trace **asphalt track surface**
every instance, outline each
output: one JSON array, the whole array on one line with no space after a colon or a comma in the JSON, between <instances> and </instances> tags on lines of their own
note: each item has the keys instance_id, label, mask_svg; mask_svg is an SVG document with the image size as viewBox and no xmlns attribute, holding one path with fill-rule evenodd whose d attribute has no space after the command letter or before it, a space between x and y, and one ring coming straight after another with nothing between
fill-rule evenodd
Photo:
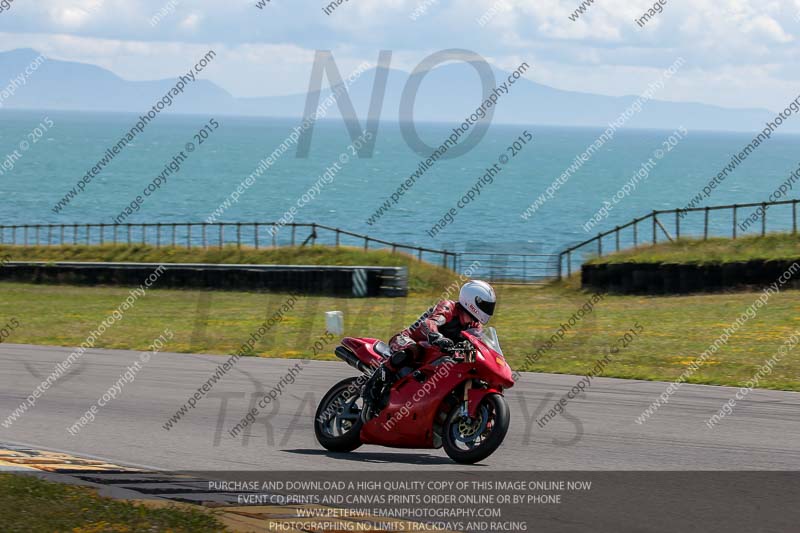
<instances>
[{"instance_id":1,"label":"asphalt track surface","mask_svg":"<svg viewBox=\"0 0 800 533\"><path fill-rule=\"evenodd\" d=\"M252 405L273 388L298 360L243 358L169 432L162 427L226 358L218 356L163 353L153 356L121 394L99 410L95 420L73 436L66 430L109 389L140 355L137 351L92 350L37 401L36 405L8 428L0 426L0 442L14 443L108 460L120 464L166 470L242 471L279 470L411 470L464 469L452 463L442 450L395 450L368 445L350 454L329 454L316 443L311 422L319 399L337 380L357 374L344 363L311 361L304 365L294 384L289 385L256 424L235 438L227 434ZM568 403L566 415L554 419L542 429L534 422L579 380L578 376L525 373L507 395L512 417L511 429L502 448L476 468L496 470L649 471L783 470L800 471L800 393L755 390L712 430L704 422L737 392L735 388L685 385L649 420L640 426L634 419L667 388L667 383L597 378L583 396ZM4 420L71 351L67 348L4 344L0 346L0 423Z\"/></svg>"}]
</instances>

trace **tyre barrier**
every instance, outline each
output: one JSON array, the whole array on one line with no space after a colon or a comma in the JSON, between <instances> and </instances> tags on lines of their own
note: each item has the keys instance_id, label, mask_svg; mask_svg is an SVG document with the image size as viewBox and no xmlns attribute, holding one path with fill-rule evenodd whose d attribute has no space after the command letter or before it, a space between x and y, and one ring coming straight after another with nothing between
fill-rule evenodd
<instances>
[{"instance_id":1,"label":"tyre barrier","mask_svg":"<svg viewBox=\"0 0 800 533\"><path fill-rule=\"evenodd\" d=\"M622 294L646 294L650 295L681 294L760 288L773 283L797 262L793 260L750 260L752 261L714 264L617 263L611 264L586 264L582 266L581 275L582 289ZM791 279L785 284L785 288L800 288L800 276Z\"/></svg>"},{"instance_id":2,"label":"tyre barrier","mask_svg":"<svg viewBox=\"0 0 800 533\"><path fill-rule=\"evenodd\" d=\"M137 286L159 266L163 266L165 270L156 284L159 288L205 289L294 292L298 293L350 297L400 297L408 295L408 272L406 267L349 266L212 264L164 263L18 262L8 262L0 271L0 281L52 284Z\"/></svg>"}]
</instances>

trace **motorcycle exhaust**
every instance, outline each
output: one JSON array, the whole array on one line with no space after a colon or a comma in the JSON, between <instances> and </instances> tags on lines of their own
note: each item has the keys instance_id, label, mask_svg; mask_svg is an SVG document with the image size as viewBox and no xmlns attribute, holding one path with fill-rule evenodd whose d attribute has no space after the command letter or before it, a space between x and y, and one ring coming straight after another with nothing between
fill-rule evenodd
<instances>
[{"instance_id":1,"label":"motorcycle exhaust","mask_svg":"<svg viewBox=\"0 0 800 533\"><path fill-rule=\"evenodd\" d=\"M345 347L340 345L336 347L335 351L335 355L346 362L351 366L357 369L363 373L370 373L372 369L363 363L361 361L355 354Z\"/></svg>"}]
</instances>

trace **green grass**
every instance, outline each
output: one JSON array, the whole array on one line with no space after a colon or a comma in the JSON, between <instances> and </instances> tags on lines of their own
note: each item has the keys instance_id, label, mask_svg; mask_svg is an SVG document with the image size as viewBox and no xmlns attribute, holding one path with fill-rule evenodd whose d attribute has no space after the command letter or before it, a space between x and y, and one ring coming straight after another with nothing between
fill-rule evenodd
<instances>
[{"instance_id":1,"label":"green grass","mask_svg":"<svg viewBox=\"0 0 800 533\"><path fill-rule=\"evenodd\" d=\"M733 322L760 294L755 292L669 297L606 296L592 311L534 364L524 364L527 355L534 352L585 303L589 295L576 288L575 280L542 288L498 286L499 305L493 324L497 328L505 352L513 368L529 371L584 374L638 321L645 330L630 346L620 351L605 370L605 376L654 380L673 380ZM176 334L164 351L233 354L265 318L284 303L286 295L262 293L191 291L152 289L98 340L97 347L143 350L168 327ZM324 334L324 311L341 310L345 315L346 335L388 338L414 320L437 299L439 291L399 298L339 299L328 297L301 297L294 309L255 346L255 356L333 359L333 343L328 344L316 355L312 345ZM0 283L0 327L13 317L20 323L5 342L47 345L76 346L128 295L128 289L115 287L85 287ZM790 334L800 328L800 291L785 291L775 296L698 371L688 380L694 383L738 385L746 383ZM800 357L793 351L759 385L764 388L800 391Z\"/></svg>"},{"instance_id":2,"label":"green grass","mask_svg":"<svg viewBox=\"0 0 800 533\"><path fill-rule=\"evenodd\" d=\"M175 507L158 509L98 496L95 490L89 488L48 482L31 476L0 474L0 531L7 533L68 532L77 533L105 533L109 532L128 533L147 531L170 531L176 533L197 533L226 531L224 527L212 516L204 512Z\"/></svg>"},{"instance_id":3,"label":"green grass","mask_svg":"<svg viewBox=\"0 0 800 533\"><path fill-rule=\"evenodd\" d=\"M431 291L449 277L448 270L424 261L420 262L413 256L403 253L392 253L387 250L377 250L365 251L359 248L347 247L308 246L284 247L272 249L237 248L233 246L209 249L177 247L157 247L142 245L114 245L94 246L80 245L27 247L0 245L0 258L8 257L13 261L54 261L119 262L136 262L258 264L333 265L408 266L409 270L409 290L416 292Z\"/></svg>"},{"instance_id":4,"label":"green grass","mask_svg":"<svg viewBox=\"0 0 800 533\"><path fill-rule=\"evenodd\" d=\"M764 236L748 237L736 239L713 238L706 241L695 239L681 239L677 241L658 244L654 246L627 250L601 257L596 257L587 262L591 264L606 264L632 262L637 263L696 264L718 264L756 260L783 260L800 259L800 236L796 235L775 233Z\"/></svg>"}]
</instances>

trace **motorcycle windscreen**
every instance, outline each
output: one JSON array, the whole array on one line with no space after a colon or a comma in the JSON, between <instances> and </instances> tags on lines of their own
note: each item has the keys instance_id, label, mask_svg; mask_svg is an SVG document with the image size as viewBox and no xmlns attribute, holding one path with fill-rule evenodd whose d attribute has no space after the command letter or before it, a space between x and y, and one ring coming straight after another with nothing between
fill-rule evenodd
<instances>
[{"instance_id":1,"label":"motorcycle windscreen","mask_svg":"<svg viewBox=\"0 0 800 533\"><path fill-rule=\"evenodd\" d=\"M476 329L470 329L466 331L474 336L479 338L490 348L500 354L504 355L502 351L495 327L488 327L480 330Z\"/></svg>"}]
</instances>

